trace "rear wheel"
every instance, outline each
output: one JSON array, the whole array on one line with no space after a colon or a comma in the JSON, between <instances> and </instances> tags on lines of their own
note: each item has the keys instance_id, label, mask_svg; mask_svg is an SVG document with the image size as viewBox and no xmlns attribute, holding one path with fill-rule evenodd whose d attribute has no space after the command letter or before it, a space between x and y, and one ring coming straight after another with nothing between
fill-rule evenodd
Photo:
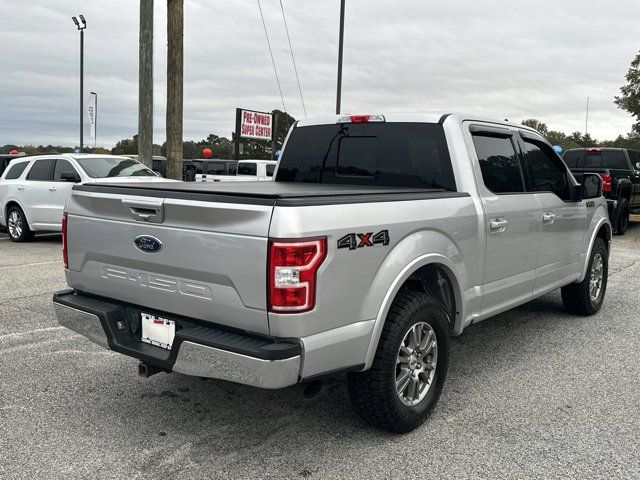
<instances>
[{"instance_id":1,"label":"rear wheel","mask_svg":"<svg viewBox=\"0 0 640 480\"><path fill-rule=\"evenodd\" d=\"M33 233L30 229L23 211L18 206L13 206L8 209L6 219L7 231L10 239L15 242L25 242L33 239Z\"/></svg>"},{"instance_id":2,"label":"rear wheel","mask_svg":"<svg viewBox=\"0 0 640 480\"><path fill-rule=\"evenodd\" d=\"M622 199L618 208L618 215L615 223L616 223L615 233L618 235L624 235L628 229L629 223L629 205L627 199Z\"/></svg>"},{"instance_id":3,"label":"rear wheel","mask_svg":"<svg viewBox=\"0 0 640 480\"><path fill-rule=\"evenodd\" d=\"M400 433L408 432L420 426L428 417L437 403L445 382L448 366L448 350L449 334L447 314L437 301L427 294L409 291L403 291L398 294L387 317L371 369L364 372L349 374L348 381L350 399L356 412L370 424L380 429Z\"/></svg>"},{"instance_id":4,"label":"rear wheel","mask_svg":"<svg viewBox=\"0 0 640 480\"><path fill-rule=\"evenodd\" d=\"M604 239L597 237L594 243L586 275L583 281L579 283L574 283L563 287L561 291L562 295L563 304L566 310L571 313L588 316L597 313L600 309L602 305L606 291L608 275L608 252Z\"/></svg>"}]
</instances>

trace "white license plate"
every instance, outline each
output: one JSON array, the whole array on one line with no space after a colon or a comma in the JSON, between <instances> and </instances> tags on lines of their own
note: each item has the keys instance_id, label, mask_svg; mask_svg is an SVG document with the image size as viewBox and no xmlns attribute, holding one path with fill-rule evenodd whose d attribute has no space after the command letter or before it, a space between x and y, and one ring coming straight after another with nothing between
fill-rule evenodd
<instances>
[{"instance_id":1,"label":"white license plate","mask_svg":"<svg viewBox=\"0 0 640 480\"><path fill-rule=\"evenodd\" d=\"M171 350L175 335L175 322L173 321L164 319L150 314L143 313L141 314L142 326L142 334L141 341L158 347Z\"/></svg>"}]
</instances>

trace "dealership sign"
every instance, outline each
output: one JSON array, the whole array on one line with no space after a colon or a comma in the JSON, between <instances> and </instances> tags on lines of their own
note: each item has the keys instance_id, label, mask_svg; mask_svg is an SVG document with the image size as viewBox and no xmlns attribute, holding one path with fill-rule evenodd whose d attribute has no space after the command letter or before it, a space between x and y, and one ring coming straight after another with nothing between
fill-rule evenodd
<instances>
[{"instance_id":1,"label":"dealership sign","mask_svg":"<svg viewBox=\"0 0 640 480\"><path fill-rule=\"evenodd\" d=\"M236 117L237 131L239 131L241 138L246 138L271 141L274 136L274 115L270 113L246 110L242 109L237 109Z\"/></svg>"}]
</instances>

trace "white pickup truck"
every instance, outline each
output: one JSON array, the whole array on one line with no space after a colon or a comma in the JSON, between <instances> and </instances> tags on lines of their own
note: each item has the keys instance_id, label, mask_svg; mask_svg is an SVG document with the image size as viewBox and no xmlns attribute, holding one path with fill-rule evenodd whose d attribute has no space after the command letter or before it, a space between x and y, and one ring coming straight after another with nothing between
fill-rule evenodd
<instances>
[{"instance_id":1,"label":"white pickup truck","mask_svg":"<svg viewBox=\"0 0 640 480\"><path fill-rule=\"evenodd\" d=\"M64 249L65 276L71 289L54 294L54 304L59 323L116 352L139 359L140 373L145 376L160 371L215 378L266 388L280 388L311 381L345 371L354 409L375 427L403 433L419 426L436 405L447 376L450 336L459 334L468 326L560 288L567 312L588 316L600 310L606 291L611 228L599 175L584 174L581 186L545 139L531 128L469 115L430 113L419 115L345 115L298 121L291 129L272 183L87 184L75 186L65 212Z\"/></svg>"},{"instance_id":2,"label":"white pickup truck","mask_svg":"<svg viewBox=\"0 0 640 480\"><path fill-rule=\"evenodd\" d=\"M200 174L196 175L196 182L240 182L263 181L269 181L273 180L273 176L278 162L274 160L240 160L237 164L237 171L235 175L220 175Z\"/></svg>"}]
</instances>

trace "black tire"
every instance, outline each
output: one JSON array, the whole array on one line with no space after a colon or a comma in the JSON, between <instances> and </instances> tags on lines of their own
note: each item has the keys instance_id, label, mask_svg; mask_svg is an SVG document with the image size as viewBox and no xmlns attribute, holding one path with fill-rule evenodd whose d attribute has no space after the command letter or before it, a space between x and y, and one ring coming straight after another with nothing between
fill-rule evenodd
<instances>
[{"instance_id":1,"label":"black tire","mask_svg":"<svg viewBox=\"0 0 640 480\"><path fill-rule=\"evenodd\" d=\"M586 274L584 280L579 283L574 283L566 286L561 289L563 305L566 311L578 315L589 316L598 312L602 305L606 291L608 272L608 251L604 239L597 237L594 243ZM593 268L595 259L599 255L602 260L602 279L599 293L595 299L591 297L591 280L594 276Z\"/></svg>"},{"instance_id":2,"label":"black tire","mask_svg":"<svg viewBox=\"0 0 640 480\"><path fill-rule=\"evenodd\" d=\"M397 433L405 433L413 430L419 426L429 417L439 398L445 382L448 368L449 344L449 327L447 313L437 301L425 293L401 291L394 300L386 320L371 368L364 372L348 374L348 386L351 403L356 412L368 423L380 429ZM397 362L400 347L412 327L422 322L428 324L435 335L437 346L437 353L431 358L436 358L435 372L424 397L413 406L405 405L396 391L396 376L399 372Z\"/></svg>"},{"instance_id":3,"label":"black tire","mask_svg":"<svg viewBox=\"0 0 640 480\"><path fill-rule=\"evenodd\" d=\"M628 228L629 224L629 205L627 199L621 199L618 208L618 214L615 223L615 234L621 236L625 234Z\"/></svg>"},{"instance_id":4,"label":"black tire","mask_svg":"<svg viewBox=\"0 0 640 480\"><path fill-rule=\"evenodd\" d=\"M21 208L17 206L12 206L7 211L6 219L7 233L10 239L14 242L27 242L33 240L34 235L29 226L25 215ZM9 222L14 220L16 218L19 223L19 229L12 229Z\"/></svg>"}]
</instances>

